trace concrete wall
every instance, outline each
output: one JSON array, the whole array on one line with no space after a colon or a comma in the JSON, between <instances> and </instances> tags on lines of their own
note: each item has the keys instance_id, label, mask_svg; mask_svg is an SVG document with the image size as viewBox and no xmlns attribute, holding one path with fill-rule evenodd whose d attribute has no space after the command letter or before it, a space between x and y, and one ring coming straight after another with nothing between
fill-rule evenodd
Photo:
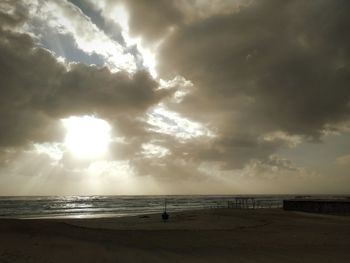
<instances>
[{"instance_id":1,"label":"concrete wall","mask_svg":"<svg viewBox=\"0 0 350 263\"><path fill-rule=\"evenodd\" d=\"M283 203L283 209L285 210L300 211L316 213L339 214L349 214L350 216L350 200L308 200L304 199L306 200L284 200Z\"/></svg>"}]
</instances>

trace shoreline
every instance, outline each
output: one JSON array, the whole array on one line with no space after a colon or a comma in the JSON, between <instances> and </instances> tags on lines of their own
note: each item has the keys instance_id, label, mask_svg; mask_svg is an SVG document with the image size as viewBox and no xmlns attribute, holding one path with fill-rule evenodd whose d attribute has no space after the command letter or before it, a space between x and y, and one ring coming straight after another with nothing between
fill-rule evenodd
<instances>
[{"instance_id":1,"label":"shoreline","mask_svg":"<svg viewBox=\"0 0 350 263\"><path fill-rule=\"evenodd\" d=\"M161 219L159 214L152 214L127 217L83 219L0 219L0 262L26 262L30 263L59 262L213 262L334 262L350 262L350 252L348 248L350 241L350 217L308 214L299 212L292 212L275 209L240 210L232 209L210 209L171 213L169 221L164 223Z\"/></svg>"},{"instance_id":2,"label":"shoreline","mask_svg":"<svg viewBox=\"0 0 350 263\"><path fill-rule=\"evenodd\" d=\"M32 219L37 218L41 219L54 218L83 218L116 217L162 212L164 205L164 199L168 202L170 211L174 210L181 211L208 208L228 207L233 208L239 206L243 208L249 207L254 208L283 207L283 200L289 200L289 198L296 198L299 196L273 194L275 195L194 195L144 196L140 197L132 196L58 196L51 197L49 196L39 197L0 197L0 218L17 218ZM332 195L332 196L323 195L328 200L339 199L339 196ZM321 198L321 195L308 195L313 200L316 198Z\"/></svg>"}]
</instances>

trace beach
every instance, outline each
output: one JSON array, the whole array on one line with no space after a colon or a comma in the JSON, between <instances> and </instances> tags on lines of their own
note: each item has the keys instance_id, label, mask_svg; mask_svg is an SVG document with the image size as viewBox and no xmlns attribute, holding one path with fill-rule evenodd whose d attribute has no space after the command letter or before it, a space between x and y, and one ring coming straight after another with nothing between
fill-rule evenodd
<instances>
[{"instance_id":1,"label":"beach","mask_svg":"<svg viewBox=\"0 0 350 263\"><path fill-rule=\"evenodd\" d=\"M287 211L279 209L211 209L194 211L170 213L170 219L163 223L159 214L134 216L134 217L83 219L33 219L29 220L7 219L0 219L0 262L52 263L63 262L187 262L350 262L350 217L324 215Z\"/></svg>"}]
</instances>

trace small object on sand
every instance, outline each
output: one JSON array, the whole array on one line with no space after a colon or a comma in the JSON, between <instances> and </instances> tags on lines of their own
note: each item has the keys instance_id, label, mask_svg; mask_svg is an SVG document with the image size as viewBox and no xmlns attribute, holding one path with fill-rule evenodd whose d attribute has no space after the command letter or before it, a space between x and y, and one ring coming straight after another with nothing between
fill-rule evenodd
<instances>
[{"instance_id":1,"label":"small object on sand","mask_svg":"<svg viewBox=\"0 0 350 263\"><path fill-rule=\"evenodd\" d=\"M169 219L169 214L165 212L164 213L163 211L162 216L163 221L165 221Z\"/></svg>"},{"instance_id":2,"label":"small object on sand","mask_svg":"<svg viewBox=\"0 0 350 263\"><path fill-rule=\"evenodd\" d=\"M165 198L164 205L164 212L162 214L162 218L165 223L169 218L169 215L166 211L166 207L167 203Z\"/></svg>"}]
</instances>

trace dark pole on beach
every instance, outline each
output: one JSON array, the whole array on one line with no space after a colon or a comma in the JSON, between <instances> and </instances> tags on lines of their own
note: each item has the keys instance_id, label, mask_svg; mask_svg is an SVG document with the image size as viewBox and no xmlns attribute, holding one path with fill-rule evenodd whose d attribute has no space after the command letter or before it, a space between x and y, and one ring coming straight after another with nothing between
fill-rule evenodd
<instances>
[{"instance_id":1,"label":"dark pole on beach","mask_svg":"<svg viewBox=\"0 0 350 263\"><path fill-rule=\"evenodd\" d=\"M168 220L169 219L169 215L166 211L167 207L167 201L165 198L164 203L164 212L162 214L162 218L164 222Z\"/></svg>"}]
</instances>

